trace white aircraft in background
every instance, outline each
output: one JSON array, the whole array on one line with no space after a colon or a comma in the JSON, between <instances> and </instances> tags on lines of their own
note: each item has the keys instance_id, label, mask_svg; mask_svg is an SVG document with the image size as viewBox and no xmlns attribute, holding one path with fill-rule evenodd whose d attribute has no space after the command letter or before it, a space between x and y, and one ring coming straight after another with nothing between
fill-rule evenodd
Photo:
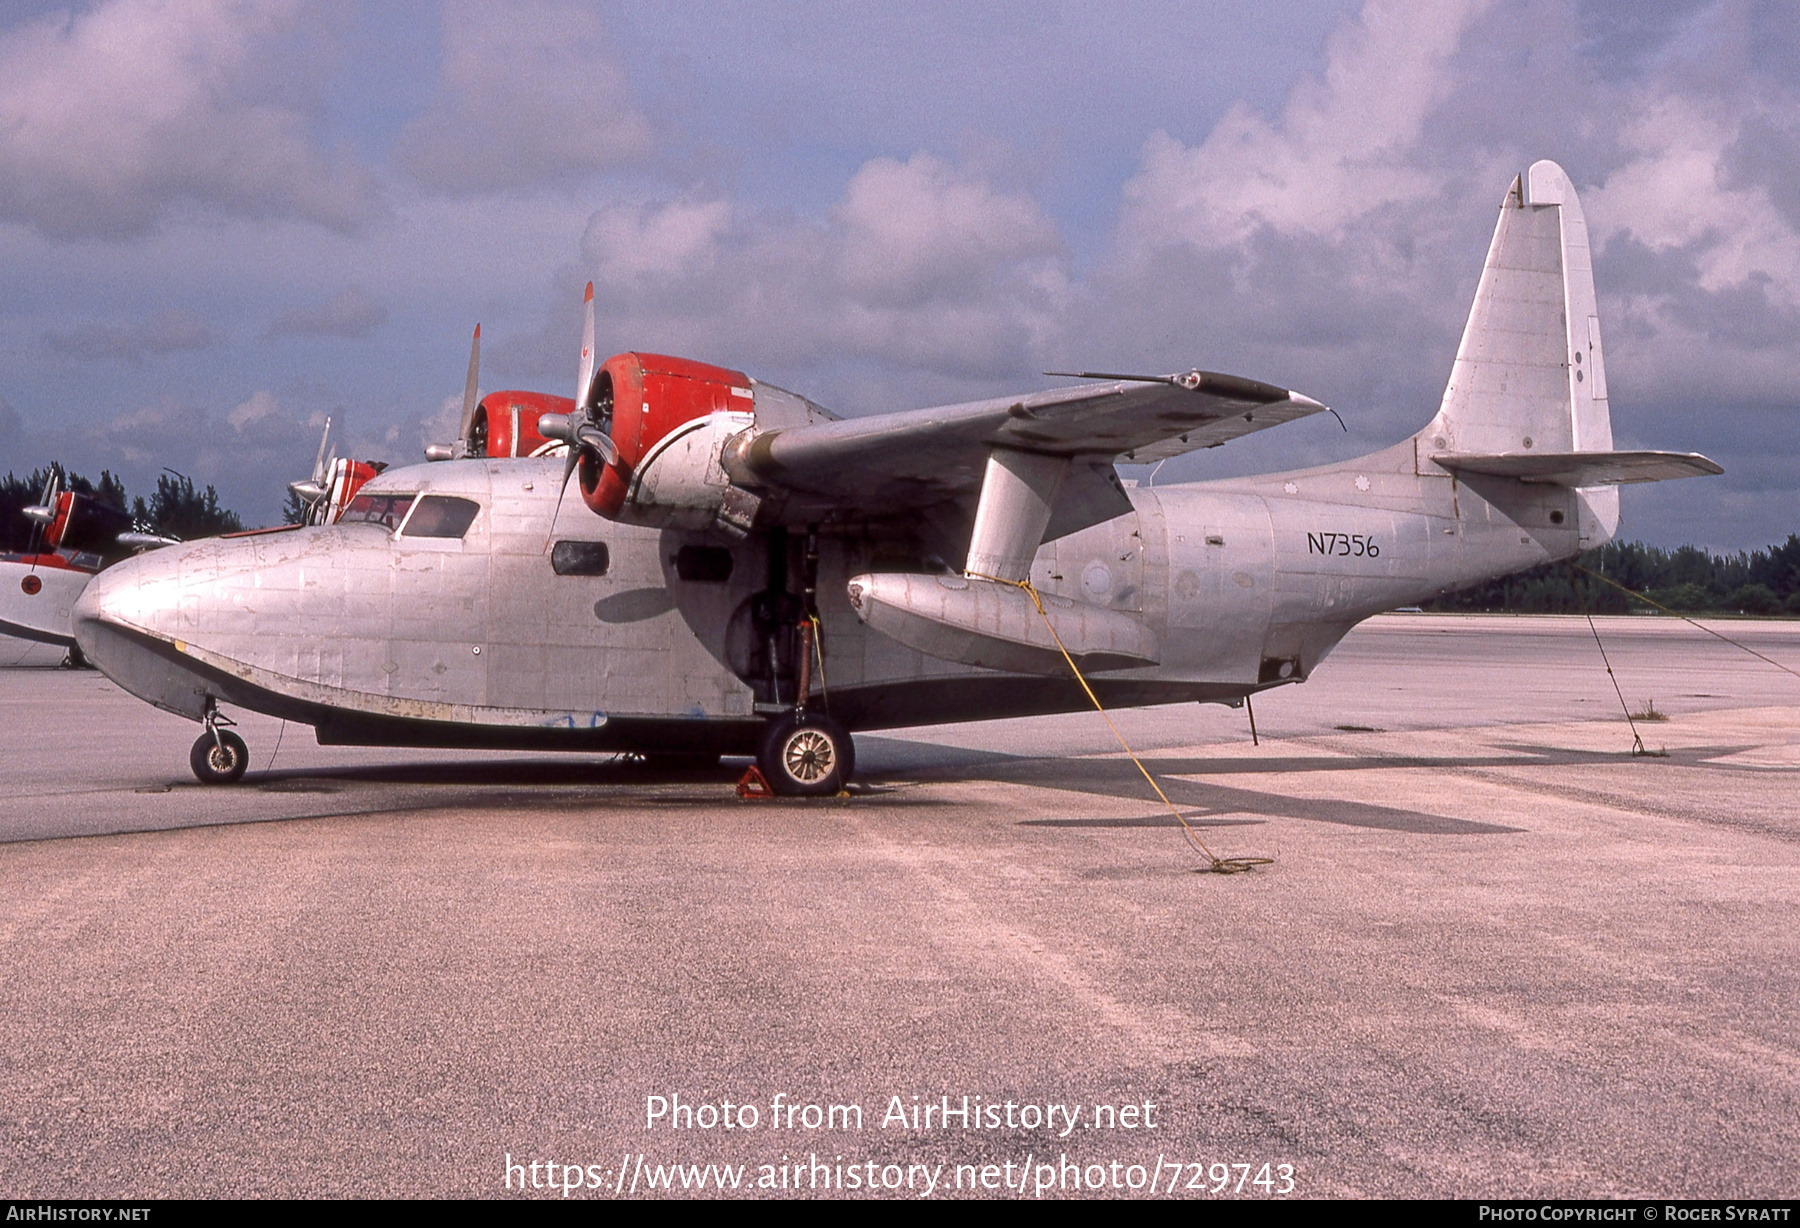
<instances>
[{"instance_id":1,"label":"white aircraft in background","mask_svg":"<svg viewBox=\"0 0 1800 1228\"><path fill-rule=\"evenodd\" d=\"M1095 376L1090 383L963 404L848 419L736 370L643 353L619 353L594 369L591 297L575 404L538 422L541 437L568 445L566 459L479 456L386 471L361 487L334 525L187 544L119 564L93 581L75 609L75 635L88 656L127 691L205 725L190 761L202 781L236 780L248 758L219 705L237 705L314 726L320 744L619 751L698 756L750 753L779 792L832 793L853 773L853 731L1076 710L1088 705L1062 647L1108 706L1226 701L1305 680L1360 619L1601 545L1618 528L1617 484L1721 472L1702 455L1615 450L1586 228L1575 192L1560 166L1539 161L1509 188L1440 410L1416 435L1368 456L1305 470L1153 488L1124 486L1114 464L1160 460L1323 411L1319 402L1272 384L1196 370L1164 376ZM570 471L579 475L580 502L561 499Z\"/></svg>"},{"instance_id":2,"label":"white aircraft in background","mask_svg":"<svg viewBox=\"0 0 1800 1228\"><path fill-rule=\"evenodd\" d=\"M131 515L90 495L63 489L61 472L53 465L39 503L23 510L34 525L26 551L0 554L0 633L69 649L71 664L84 664L73 634L71 616L74 605L92 577L104 568L136 551L173 543L173 538L135 531Z\"/></svg>"}]
</instances>

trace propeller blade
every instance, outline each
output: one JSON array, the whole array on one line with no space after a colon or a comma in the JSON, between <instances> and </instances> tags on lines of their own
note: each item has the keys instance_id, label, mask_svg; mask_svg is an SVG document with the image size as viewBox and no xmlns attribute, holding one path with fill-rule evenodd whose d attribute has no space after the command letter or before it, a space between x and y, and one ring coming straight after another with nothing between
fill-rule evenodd
<instances>
[{"instance_id":1,"label":"propeller blade","mask_svg":"<svg viewBox=\"0 0 1800 1228\"><path fill-rule=\"evenodd\" d=\"M24 509L26 515L34 521L27 553L36 555L41 547L46 530L54 520L56 501L59 490L60 471L53 462L46 482L42 504L38 507ZM48 513L40 516L40 511Z\"/></svg>"},{"instance_id":2,"label":"propeller blade","mask_svg":"<svg viewBox=\"0 0 1800 1228\"><path fill-rule=\"evenodd\" d=\"M314 507L315 522L321 524L330 523L330 510L333 491L338 486L339 476L337 472L339 459L337 450L334 445L326 465L326 480L323 484L324 496Z\"/></svg>"},{"instance_id":3,"label":"propeller blade","mask_svg":"<svg viewBox=\"0 0 1800 1228\"><path fill-rule=\"evenodd\" d=\"M577 380L575 401L579 409L585 412L591 408L589 401L595 365L595 336L596 332L593 282L588 281L584 296L584 318L581 349Z\"/></svg>"},{"instance_id":4,"label":"propeller blade","mask_svg":"<svg viewBox=\"0 0 1800 1228\"><path fill-rule=\"evenodd\" d=\"M470 434L474 413L478 403L478 383L481 328L479 322L475 327L471 347L458 436L459 442L466 442Z\"/></svg>"},{"instance_id":5,"label":"propeller blade","mask_svg":"<svg viewBox=\"0 0 1800 1228\"><path fill-rule=\"evenodd\" d=\"M579 449L571 445L567 451L564 470L558 491L558 495L550 523L550 528L544 548L545 552L549 552L554 536L554 531L560 512L560 507L564 497L569 480L579 460Z\"/></svg>"},{"instance_id":6,"label":"propeller blade","mask_svg":"<svg viewBox=\"0 0 1800 1228\"><path fill-rule=\"evenodd\" d=\"M547 439L560 441L566 444L565 465L551 522L553 535L555 521L569 481L584 452L593 452L605 467L617 462L618 451L614 441L597 425L587 419L581 410L574 414L546 413L538 417L538 432Z\"/></svg>"},{"instance_id":7,"label":"propeller blade","mask_svg":"<svg viewBox=\"0 0 1800 1228\"><path fill-rule=\"evenodd\" d=\"M312 484L316 487L323 485L325 478L325 454L332 423L332 419L328 416L325 425L312 474Z\"/></svg>"}]
</instances>

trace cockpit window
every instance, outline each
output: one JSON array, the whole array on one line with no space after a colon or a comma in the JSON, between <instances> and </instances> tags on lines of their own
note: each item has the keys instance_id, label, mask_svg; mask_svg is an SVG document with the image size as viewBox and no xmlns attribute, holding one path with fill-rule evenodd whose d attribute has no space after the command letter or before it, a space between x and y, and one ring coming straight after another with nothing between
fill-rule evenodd
<instances>
[{"instance_id":1,"label":"cockpit window","mask_svg":"<svg viewBox=\"0 0 1800 1228\"><path fill-rule=\"evenodd\" d=\"M428 495L419 499L417 506L405 523L404 537L459 539L465 535L479 511L481 505L469 499L449 496Z\"/></svg>"},{"instance_id":2,"label":"cockpit window","mask_svg":"<svg viewBox=\"0 0 1800 1228\"><path fill-rule=\"evenodd\" d=\"M363 522L379 524L391 530L397 527L404 519L416 496L409 494L360 494L353 498L340 517L338 523L352 523Z\"/></svg>"}]
</instances>

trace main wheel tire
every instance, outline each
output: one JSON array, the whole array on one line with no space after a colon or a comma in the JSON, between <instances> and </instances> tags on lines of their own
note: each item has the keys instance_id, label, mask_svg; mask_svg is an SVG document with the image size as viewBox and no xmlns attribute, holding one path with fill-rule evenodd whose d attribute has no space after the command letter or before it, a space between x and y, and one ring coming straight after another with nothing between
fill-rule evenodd
<instances>
[{"instance_id":1,"label":"main wheel tire","mask_svg":"<svg viewBox=\"0 0 1800 1228\"><path fill-rule=\"evenodd\" d=\"M829 717L811 716L799 720L790 715L772 723L763 740L758 756L758 767L777 793L792 796L829 796L838 793L854 772L854 749L849 733Z\"/></svg>"},{"instance_id":2,"label":"main wheel tire","mask_svg":"<svg viewBox=\"0 0 1800 1228\"><path fill-rule=\"evenodd\" d=\"M247 746L240 737L229 731L221 730L216 743L212 733L203 733L194 744L190 754L190 765L195 776L203 784L227 784L235 782L244 775L248 761Z\"/></svg>"}]
</instances>

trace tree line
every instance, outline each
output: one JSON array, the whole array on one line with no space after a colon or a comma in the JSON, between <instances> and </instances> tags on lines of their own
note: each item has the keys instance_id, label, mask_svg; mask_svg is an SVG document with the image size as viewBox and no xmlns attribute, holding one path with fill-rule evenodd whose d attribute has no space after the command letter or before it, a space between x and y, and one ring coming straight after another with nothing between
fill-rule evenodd
<instances>
[{"instance_id":1,"label":"tree line","mask_svg":"<svg viewBox=\"0 0 1800 1228\"><path fill-rule=\"evenodd\" d=\"M1739 613L1749 615L1800 615L1800 535L1790 534L1785 543L1756 551L1716 554L1690 545L1671 550L1637 543L1616 543L1583 553L1574 562L1670 609L1685 613ZM1651 607L1564 563L1545 565L1445 595L1423 606L1431 611L1539 613L1614 613L1647 612Z\"/></svg>"},{"instance_id":2,"label":"tree line","mask_svg":"<svg viewBox=\"0 0 1800 1228\"><path fill-rule=\"evenodd\" d=\"M209 485L200 491L188 477L166 473L159 476L155 491L147 498L140 496L129 500L123 481L105 469L97 482L64 470L62 489L74 490L132 515L137 529L187 540L242 530L243 524L238 514L221 506L215 488ZM9 472L0 482L0 550L19 553L29 548L36 525L21 514L24 508L40 502L50 476L49 469L40 469L23 478Z\"/></svg>"}]
</instances>

